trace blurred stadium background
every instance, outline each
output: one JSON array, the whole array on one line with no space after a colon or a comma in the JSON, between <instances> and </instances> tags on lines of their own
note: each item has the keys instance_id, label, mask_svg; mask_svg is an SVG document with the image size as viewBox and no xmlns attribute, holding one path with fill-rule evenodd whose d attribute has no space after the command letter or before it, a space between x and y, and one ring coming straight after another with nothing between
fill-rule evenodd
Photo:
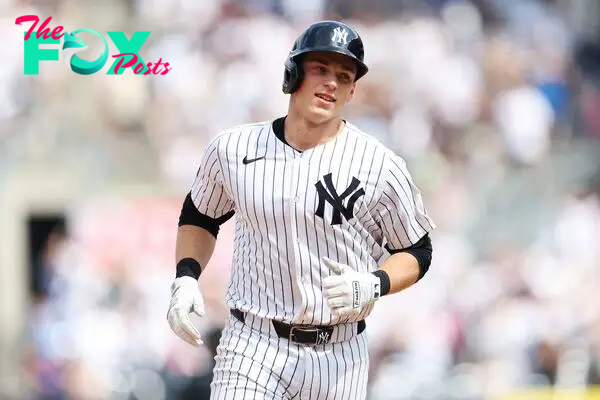
<instances>
[{"instance_id":1,"label":"blurred stadium background","mask_svg":"<svg viewBox=\"0 0 600 400\"><path fill-rule=\"evenodd\" d=\"M207 347L196 351L172 335L165 318L173 272L174 242L180 204L189 188L206 141L228 126L285 115L287 99L281 92L282 63L297 34L315 19L334 18L354 23L364 38L369 72L344 116L383 141L406 159L438 228L434 235L434 262L426 279L404 293L382 300L366 324L372 347L370 400L600 399L600 351L600 0L171 0L1 0L0 5L0 343L0 399L207 399L213 350L227 312L223 300L231 253L232 223L224 226L214 258L201 281L209 316L196 322L203 330ZM23 75L23 27L14 26L16 17L32 13L70 30L90 28L99 32L148 30L152 33L140 53L146 62L168 61L174 69L166 76L76 75L61 62L41 62L39 75ZM86 57L93 59L92 41Z\"/></svg>"}]
</instances>

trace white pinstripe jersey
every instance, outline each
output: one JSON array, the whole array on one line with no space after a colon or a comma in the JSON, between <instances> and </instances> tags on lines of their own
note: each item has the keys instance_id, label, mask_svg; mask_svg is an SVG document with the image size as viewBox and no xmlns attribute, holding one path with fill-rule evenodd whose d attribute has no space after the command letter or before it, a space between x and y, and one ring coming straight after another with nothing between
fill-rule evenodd
<instances>
[{"instance_id":1,"label":"white pinstripe jersey","mask_svg":"<svg viewBox=\"0 0 600 400\"><path fill-rule=\"evenodd\" d=\"M330 312L322 293L322 278L331 274L320 258L326 256L362 272L374 272L378 267L378 262L388 254L385 248L402 249L412 245L435 227L424 207L420 192L414 184L403 160L378 141L349 123L337 137L329 142L301 152L291 147L275 134L275 130L283 131L283 117L275 120L239 126L221 133L211 140L202 158L200 167L192 188L192 199L200 212L212 218L218 218L231 211L235 212L235 240L231 276L226 298L229 307L290 323L321 325L354 322L364 318L372 311L372 305L366 306L358 316L341 320Z\"/></svg>"}]
</instances>

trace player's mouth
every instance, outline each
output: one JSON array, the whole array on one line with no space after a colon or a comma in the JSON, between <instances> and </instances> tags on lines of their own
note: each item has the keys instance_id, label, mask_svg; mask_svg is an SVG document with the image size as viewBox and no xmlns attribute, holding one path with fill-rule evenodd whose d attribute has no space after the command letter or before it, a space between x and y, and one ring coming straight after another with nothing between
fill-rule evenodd
<instances>
[{"instance_id":1,"label":"player's mouth","mask_svg":"<svg viewBox=\"0 0 600 400\"><path fill-rule=\"evenodd\" d=\"M332 96L324 93L318 93L314 95L326 102L331 103L335 103L336 101L335 97Z\"/></svg>"}]
</instances>

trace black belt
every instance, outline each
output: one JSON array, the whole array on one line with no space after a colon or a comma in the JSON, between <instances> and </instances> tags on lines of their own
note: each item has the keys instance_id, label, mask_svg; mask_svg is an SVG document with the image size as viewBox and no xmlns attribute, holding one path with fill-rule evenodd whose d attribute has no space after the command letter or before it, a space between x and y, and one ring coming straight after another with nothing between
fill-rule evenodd
<instances>
[{"instance_id":1,"label":"black belt","mask_svg":"<svg viewBox=\"0 0 600 400\"><path fill-rule=\"evenodd\" d=\"M276 320L272 320L272 324L278 336L301 344L326 344L331 341L334 328L334 326L318 326L296 325L290 325ZM245 315L243 311L236 309L231 309L230 311L233 316L241 322L245 323ZM357 334L362 333L366 327L366 322L362 320L357 322Z\"/></svg>"}]
</instances>

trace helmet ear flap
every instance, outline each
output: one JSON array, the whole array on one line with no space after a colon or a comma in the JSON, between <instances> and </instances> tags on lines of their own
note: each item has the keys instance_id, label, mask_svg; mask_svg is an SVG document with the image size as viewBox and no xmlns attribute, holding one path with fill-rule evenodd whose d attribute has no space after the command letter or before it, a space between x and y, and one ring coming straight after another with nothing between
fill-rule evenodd
<instances>
[{"instance_id":1,"label":"helmet ear flap","mask_svg":"<svg viewBox=\"0 0 600 400\"><path fill-rule=\"evenodd\" d=\"M284 64L285 68L282 89L285 94L290 94L296 91L299 87L301 83L302 79L302 72L293 58L289 57Z\"/></svg>"}]
</instances>

